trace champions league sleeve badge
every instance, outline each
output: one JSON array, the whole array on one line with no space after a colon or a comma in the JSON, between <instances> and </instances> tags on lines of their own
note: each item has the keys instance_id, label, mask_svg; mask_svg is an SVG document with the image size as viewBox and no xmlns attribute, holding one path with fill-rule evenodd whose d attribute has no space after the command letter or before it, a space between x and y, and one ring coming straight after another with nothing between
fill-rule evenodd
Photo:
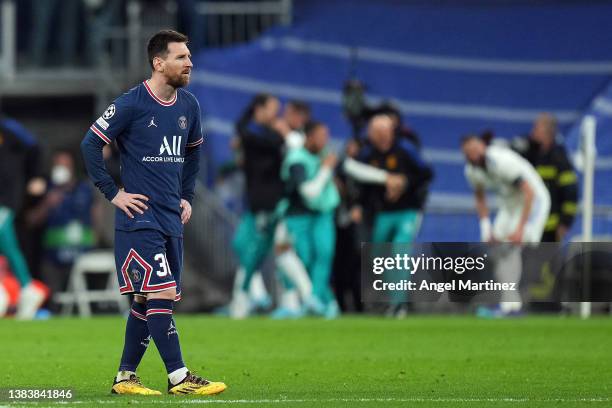
<instances>
[{"instance_id":1,"label":"champions league sleeve badge","mask_svg":"<svg viewBox=\"0 0 612 408\"><path fill-rule=\"evenodd\" d=\"M115 103L108 106L108 107L105 111L102 116L105 120L107 120L113 117L116 111Z\"/></svg>"}]
</instances>

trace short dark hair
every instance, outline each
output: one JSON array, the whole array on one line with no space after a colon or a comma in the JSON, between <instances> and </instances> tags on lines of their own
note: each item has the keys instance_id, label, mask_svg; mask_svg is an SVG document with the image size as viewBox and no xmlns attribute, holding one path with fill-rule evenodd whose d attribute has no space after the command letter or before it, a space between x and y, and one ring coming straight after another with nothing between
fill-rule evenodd
<instances>
[{"instance_id":1,"label":"short dark hair","mask_svg":"<svg viewBox=\"0 0 612 408\"><path fill-rule=\"evenodd\" d=\"M161 30L152 36L149 40L147 46L147 53L150 66L153 68L153 61L155 57L165 58L168 53L168 44L172 42L184 43L188 43L188 36L173 30Z\"/></svg>"},{"instance_id":2,"label":"short dark hair","mask_svg":"<svg viewBox=\"0 0 612 408\"><path fill-rule=\"evenodd\" d=\"M291 106L298 112L308 117L310 117L311 111L310 105L301 100L294 99L288 101L287 104Z\"/></svg>"},{"instance_id":3,"label":"short dark hair","mask_svg":"<svg viewBox=\"0 0 612 408\"><path fill-rule=\"evenodd\" d=\"M486 146L490 145L494 137L494 134L492 130L485 130L485 131L480 134L480 135L472 133L463 136L460 141L461 145L462 146L466 144L468 142L475 139L478 140L482 141Z\"/></svg>"},{"instance_id":4,"label":"short dark hair","mask_svg":"<svg viewBox=\"0 0 612 408\"><path fill-rule=\"evenodd\" d=\"M470 141L476 139L476 140L480 139L478 135L470 133L470 134L463 135L460 139L460 145L463 146Z\"/></svg>"},{"instance_id":5,"label":"short dark hair","mask_svg":"<svg viewBox=\"0 0 612 408\"><path fill-rule=\"evenodd\" d=\"M237 123L237 128L239 129L247 125L252 120L256 110L258 108L266 105L270 99L274 98L274 96L270 94L266 93L258 93L252 98L250 102L244 110L239 119Z\"/></svg>"},{"instance_id":6,"label":"short dark hair","mask_svg":"<svg viewBox=\"0 0 612 408\"><path fill-rule=\"evenodd\" d=\"M321 122L313 120L312 120L308 122L307 122L305 126L304 127L304 132L306 136L307 137L311 135L314 131L320 127L326 126Z\"/></svg>"}]
</instances>

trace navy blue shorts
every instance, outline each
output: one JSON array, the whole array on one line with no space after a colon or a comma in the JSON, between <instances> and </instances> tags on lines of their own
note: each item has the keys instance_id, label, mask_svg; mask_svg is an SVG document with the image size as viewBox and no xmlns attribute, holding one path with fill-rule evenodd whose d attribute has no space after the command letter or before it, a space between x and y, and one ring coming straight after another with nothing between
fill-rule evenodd
<instances>
[{"instance_id":1,"label":"navy blue shorts","mask_svg":"<svg viewBox=\"0 0 612 408\"><path fill-rule=\"evenodd\" d=\"M118 280L121 294L134 294L156 292L175 287L177 295L176 300L180 300L181 289L180 281L183 259L183 238L168 236L159 231L151 229L131 231L115 230L115 258Z\"/></svg>"}]
</instances>

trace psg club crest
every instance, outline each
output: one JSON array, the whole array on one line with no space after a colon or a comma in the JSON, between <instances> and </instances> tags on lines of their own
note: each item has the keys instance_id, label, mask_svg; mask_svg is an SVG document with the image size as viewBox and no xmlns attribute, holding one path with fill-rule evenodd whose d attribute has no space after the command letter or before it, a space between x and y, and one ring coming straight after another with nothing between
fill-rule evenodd
<instances>
[{"instance_id":1,"label":"psg club crest","mask_svg":"<svg viewBox=\"0 0 612 408\"><path fill-rule=\"evenodd\" d=\"M105 119L109 119L113 117L115 113L116 109L114 104L111 104L105 111L102 116Z\"/></svg>"},{"instance_id":2,"label":"psg club crest","mask_svg":"<svg viewBox=\"0 0 612 408\"><path fill-rule=\"evenodd\" d=\"M182 128L184 131L187 127L187 118L184 116L180 116L178 120L178 124L181 130Z\"/></svg>"},{"instance_id":3,"label":"psg club crest","mask_svg":"<svg viewBox=\"0 0 612 408\"><path fill-rule=\"evenodd\" d=\"M131 274L132 282L138 282L140 281L142 277L140 271L139 271L136 269L132 269Z\"/></svg>"}]
</instances>

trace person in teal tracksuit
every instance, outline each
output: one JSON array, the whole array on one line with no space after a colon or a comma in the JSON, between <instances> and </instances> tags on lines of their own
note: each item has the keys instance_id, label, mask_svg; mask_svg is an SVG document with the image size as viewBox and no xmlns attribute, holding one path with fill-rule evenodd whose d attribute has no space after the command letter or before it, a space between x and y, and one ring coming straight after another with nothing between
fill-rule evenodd
<instances>
[{"instance_id":1,"label":"person in teal tracksuit","mask_svg":"<svg viewBox=\"0 0 612 408\"><path fill-rule=\"evenodd\" d=\"M422 210L426 197L429 184L433 177L432 169L422 159L416 147L410 141L395 136L393 120L387 115L376 115L370 121L368 131L368 139L365 145L361 148L357 158L360 161L384 170L390 173L403 175L406 182L396 188L389 189L382 185L369 184L362 187L360 199L367 217L373 221L372 238L372 243L381 243L385 242L405 245L400 249L409 250L419 231ZM406 300L405 296L396 295L391 301L392 308L396 308Z\"/></svg>"},{"instance_id":2,"label":"person in teal tracksuit","mask_svg":"<svg viewBox=\"0 0 612 408\"><path fill-rule=\"evenodd\" d=\"M312 297L304 302L308 312L334 318L340 312L330 286L330 277L334 254L335 238L334 212L340 201L339 194L333 179L333 172L337 159L335 155L326 153L326 147L329 136L328 128L324 124L317 122L309 122L305 128L306 139L302 148L290 150L284 160L281 169L281 176L286 185L289 204L285 217L286 225L296 251L309 273L312 281Z\"/></svg>"}]
</instances>

